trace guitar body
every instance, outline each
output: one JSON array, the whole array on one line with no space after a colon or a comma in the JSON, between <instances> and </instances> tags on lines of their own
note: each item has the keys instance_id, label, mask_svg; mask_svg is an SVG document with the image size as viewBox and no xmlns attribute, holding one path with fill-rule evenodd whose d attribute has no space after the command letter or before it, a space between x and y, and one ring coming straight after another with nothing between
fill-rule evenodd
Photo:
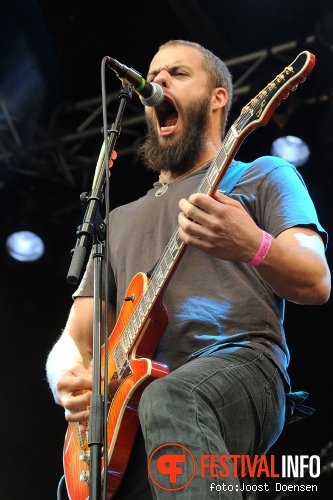
<instances>
[{"instance_id":1,"label":"guitar body","mask_svg":"<svg viewBox=\"0 0 333 500\"><path fill-rule=\"evenodd\" d=\"M102 464L102 479L107 481L107 500L113 497L123 477L130 455L139 423L138 416L138 404L143 390L152 380L168 375L168 367L151 359L166 328L168 321L167 312L163 302L164 292L186 249L184 242L179 237L177 227L167 246L151 274L149 280L144 273L137 274L129 285L117 323L108 341L108 401L107 436ZM230 128L224 139L220 149L197 191L212 196L216 190L244 138L255 129L266 124L276 108L282 100L287 98L290 92L296 90L299 83L303 83L315 64L314 54L304 51L244 107L239 117ZM77 425L70 422L65 439L63 459L67 488L70 500L89 500L89 457L88 432L82 435ZM102 378L105 372L104 359L105 349L102 347Z\"/></svg>"},{"instance_id":2,"label":"guitar body","mask_svg":"<svg viewBox=\"0 0 333 500\"><path fill-rule=\"evenodd\" d=\"M134 277L127 290L126 297L118 319L114 329L108 340L108 352L109 356L108 371L108 385L109 391L108 398L107 447L108 452L106 473L107 485L107 496L108 500L113 497L121 482L130 456L139 423L138 414L138 406L141 394L146 386L155 379L169 374L167 366L152 360L155 349L166 328L168 321L166 309L162 301L157 301L147 317L131 350L124 358L124 352L119 350L119 344L122 334L141 298L148 281L147 276L141 272ZM63 460L67 489L70 500L89 500L89 460L88 433L81 435L77 423L69 423L65 439ZM102 377L105 372L104 358L105 350L103 345L101 354L102 364ZM101 470L104 478L105 469L103 456Z\"/></svg>"}]
</instances>

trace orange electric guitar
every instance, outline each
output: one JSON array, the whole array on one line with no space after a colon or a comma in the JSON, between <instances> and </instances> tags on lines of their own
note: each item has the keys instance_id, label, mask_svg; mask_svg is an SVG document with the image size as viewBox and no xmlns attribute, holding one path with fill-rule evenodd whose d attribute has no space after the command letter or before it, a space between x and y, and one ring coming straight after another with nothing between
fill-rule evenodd
<instances>
[{"instance_id":1,"label":"orange electric guitar","mask_svg":"<svg viewBox=\"0 0 333 500\"><path fill-rule=\"evenodd\" d=\"M107 437L101 467L101 481L107 481L107 499L111 499L115 494L124 474L131 452L138 425L138 403L143 390L153 379L166 376L168 372L167 366L152 360L157 346L167 326L168 316L163 301L164 292L186 249L185 245L178 235L178 227L171 238L163 254L149 277L143 273L137 274L130 283L117 323L108 340L108 400ZM197 191L212 196L215 192L242 142L251 131L266 124L281 101L297 88L298 84L303 82L314 67L316 57L307 51L303 52L242 109L241 114L229 130L216 157ZM81 434L77 423L69 423L64 445L63 462L68 495L71 500L89 500L89 459L88 432ZM104 374L104 345L102 351L102 378Z\"/></svg>"}]
</instances>

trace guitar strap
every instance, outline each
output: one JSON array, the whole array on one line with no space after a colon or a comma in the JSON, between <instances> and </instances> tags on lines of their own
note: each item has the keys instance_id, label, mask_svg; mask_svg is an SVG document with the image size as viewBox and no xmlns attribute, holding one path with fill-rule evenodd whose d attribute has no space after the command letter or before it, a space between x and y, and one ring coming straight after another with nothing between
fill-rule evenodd
<instances>
[{"instance_id":1,"label":"guitar strap","mask_svg":"<svg viewBox=\"0 0 333 500\"><path fill-rule=\"evenodd\" d=\"M233 161L229 167L220 184L217 190L224 194L229 195L232 190L237 183L250 165L249 163L245 163L238 161Z\"/></svg>"}]
</instances>

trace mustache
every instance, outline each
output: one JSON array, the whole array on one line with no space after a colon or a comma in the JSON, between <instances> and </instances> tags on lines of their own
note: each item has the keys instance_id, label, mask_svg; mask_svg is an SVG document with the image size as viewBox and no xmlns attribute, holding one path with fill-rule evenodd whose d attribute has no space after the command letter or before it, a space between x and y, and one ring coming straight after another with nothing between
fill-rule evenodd
<instances>
[{"instance_id":1,"label":"mustache","mask_svg":"<svg viewBox=\"0 0 333 500\"><path fill-rule=\"evenodd\" d=\"M155 122L152 113L147 113L146 120L146 134L144 142L138 151L138 158L143 160L148 169L160 173L162 170L180 174L183 174L192 168L197 157L201 153L205 150L205 141L207 136L208 114L209 109L210 95L206 94L199 102L186 107L181 105L178 99L176 105L184 127L182 134L176 139L172 136L165 139L163 144L160 144L159 137Z\"/></svg>"}]
</instances>

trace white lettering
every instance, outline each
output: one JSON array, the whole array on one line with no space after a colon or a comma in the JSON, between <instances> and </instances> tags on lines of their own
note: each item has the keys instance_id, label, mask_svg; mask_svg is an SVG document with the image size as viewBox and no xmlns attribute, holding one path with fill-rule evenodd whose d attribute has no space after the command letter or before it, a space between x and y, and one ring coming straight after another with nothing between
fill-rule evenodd
<instances>
[{"instance_id":1,"label":"white lettering","mask_svg":"<svg viewBox=\"0 0 333 500\"><path fill-rule=\"evenodd\" d=\"M280 483L276 483L275 486L275 490L277 491L290 492L305 492L303 491L309 492L318 491L318 489L317 485L303 484L285 485Z\"/></svg>"},{"instance_id":2,"label":"white lettering","mask_svg":"<svg viewBox=\"0 0 333 500\"><path fill-rule=\"evenodd\" d=\"M318 477L320 474L320 457L316 455L310 456L306 455L294 456L286 455L282 455L282 472L281 477L303 477L308 474L312 477Z\"/></svg>"},{"instance_id":3,"label":"white lettering","mask_svg":"<svg viewBox=\"0 0 333 500\"><path fill-rule=\"evenodd\" d=\"M318 455L314 455L310 457L309 469L309 473L311 477L316 478L314 477L319 477L321 471L320 458ZM316 471L314 471L314 464L316 468Z\"/></svg>"}]
</instances>

